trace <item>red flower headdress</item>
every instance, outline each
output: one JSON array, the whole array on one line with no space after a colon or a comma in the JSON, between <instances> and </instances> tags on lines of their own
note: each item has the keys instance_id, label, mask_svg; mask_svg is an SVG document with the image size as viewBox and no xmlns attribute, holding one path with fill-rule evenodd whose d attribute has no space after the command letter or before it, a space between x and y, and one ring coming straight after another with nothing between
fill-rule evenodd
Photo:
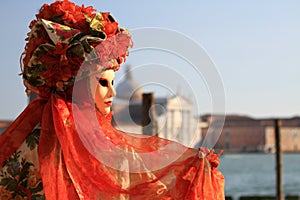
<instances>
[{"instance_id":1,"label":"red flower headdress","mask_svg":"<svg viewBox=\"0 0 300 200\"><path fill-rule=\"evenodd\" d=\"M74 80L76 76L80 76L79 72L112 68L115 70L119 69L120 64L124 62L128 53L128 48L132 46L131 36L127 30L119 27L118 24L108 12L104 13L95 13L95 9L90 6L86 7L77 5L67 0L62 1L57 1L49 5L44 4L36 16L37 19L32 21L30 25L31 30L28 36L23 59L23 68L22 72L25 86L30 90L32 90L39 94L51 91L64 91L74 84Z\"/></svg>"}]
</instances>

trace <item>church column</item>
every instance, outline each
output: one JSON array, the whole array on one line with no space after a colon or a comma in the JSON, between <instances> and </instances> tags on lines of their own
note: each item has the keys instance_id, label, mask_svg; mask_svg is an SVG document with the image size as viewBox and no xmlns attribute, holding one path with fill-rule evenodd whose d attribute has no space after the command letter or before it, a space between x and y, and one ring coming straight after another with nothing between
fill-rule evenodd
<instances>
[{"instance_id":1,"label":"church column","mask_svg":"<svg viewBox=\"0 0 300 200\"><path fill-rule=\"evenodd\" d=\"M168 128L169 122L168 124L169 118L169 113L167 110L165 116L166 117L165 121L164 134L164 138L168 138L168 130L169 126Z\"/></svg>"},{"instance_id":2,"label":"church column","mask_svg":"<svg viewBox=\"0 0 300 200\"><path fill-rule=\"evenodd\" d=\"M174 124L175 126L174 118L175 118L174 114L174 110L170 110L171 116L171 130L168 137L169 139L171 135L172 138L173 136L175 131L174 127L175 129Z\"/></svg>"}]
</instances>

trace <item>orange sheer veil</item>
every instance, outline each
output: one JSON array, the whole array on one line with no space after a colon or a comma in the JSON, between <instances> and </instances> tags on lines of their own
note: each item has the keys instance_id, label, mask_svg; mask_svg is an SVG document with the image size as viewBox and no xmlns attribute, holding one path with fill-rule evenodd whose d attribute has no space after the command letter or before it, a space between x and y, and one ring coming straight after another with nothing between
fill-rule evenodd
<instances>
[{"instance_id":1,"label":"orange sheer veil","mask_svg":"<svg viewBox=\"0 0 300 200\"><path fill-rule=\"evenodd\" d=\"M88 103L76 104L70 102L53 93L47 101L39 99L32 102L0 138L1 150L1 163L14 152L23 141L37 122L41 121L41 134L39 144L39 163L46 199L53 199L155 199L224 199L224 180L222 175L216 168L219 163L218 156L210 152L188 148L178 143L156 137L139 136L119 131L113 128L110 122L111 114L105 117L95 111L94 106Z\"/></svg>"}]
</instances>

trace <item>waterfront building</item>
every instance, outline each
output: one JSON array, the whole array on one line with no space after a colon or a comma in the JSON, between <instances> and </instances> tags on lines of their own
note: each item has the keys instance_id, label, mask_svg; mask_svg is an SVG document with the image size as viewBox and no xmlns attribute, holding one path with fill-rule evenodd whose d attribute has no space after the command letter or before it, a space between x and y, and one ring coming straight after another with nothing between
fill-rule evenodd
<instances>
[{"instance_id":1,"label":"waterfront building","mask_svg":"<svg viewBox=\"0 0 300 200\"><path fill-rule=\"evenodd\" d=\"M281 140L281 148L283 152L300 152L300 117L293 117L295 118L286 119L282 119L282 127L280 128ZM274 126L270 125L266 126L265 127L265 143L264 150L268 152L275 152L275 143Z\"/></svg>"},{"instance_id":2,"label":"waterfront building","mask_svg":"<svg viewBox=\"0 0 300 200\"><path fill-rule=\"evenodd\" d=\"M13 122L10 120L0 120L0 134L2 134L2 132Z\"/></svg>"},{"instance_id":3,"label":"waterfront building","mask_svg":"<svg viewBox=\"0 0 300 200\"><path fill-rule=\"evenodd\" d=\"M246 116L232 115L226 115L224 124L220 135L215 145L215 149L222 149L226 152L268 152L273 153L275 150L275 142L274 123L274 119L267 118L265 119L257 119ZM300 152L300 117L296 117L292 118L285 118L281 119L282 124L280 128L281 140L281 148L283 152ZM202 131L202 137L215 137L207 135L208 128L218 122L215 121L216 116L212 115L201 115L202 125L201 129Z\"/></svg>"}]
</instances>

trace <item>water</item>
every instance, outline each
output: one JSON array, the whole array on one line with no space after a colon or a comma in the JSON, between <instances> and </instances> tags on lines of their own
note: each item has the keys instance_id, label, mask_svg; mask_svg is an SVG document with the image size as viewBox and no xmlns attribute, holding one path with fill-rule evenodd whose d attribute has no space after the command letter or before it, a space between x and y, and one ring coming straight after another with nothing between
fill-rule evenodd
<instances>
[{"instance_id":1,"label":"water","mask_svg":"<svg viewBox=\"0 0 300 200\"><path fill-rule=\"evenodd\" d=\"M223 174L225 178L225 190L226 196L233 196L236 200L238 196L252 195L276 195L276 169L275 162L276 162L274 154L256 154L252 153L250 154L244 153L246 154L224 154L220 159L220 163L219 169ZM283 187L284 195L300 195L300 154L283 154Z\"/></svg>"}]
</instances>

